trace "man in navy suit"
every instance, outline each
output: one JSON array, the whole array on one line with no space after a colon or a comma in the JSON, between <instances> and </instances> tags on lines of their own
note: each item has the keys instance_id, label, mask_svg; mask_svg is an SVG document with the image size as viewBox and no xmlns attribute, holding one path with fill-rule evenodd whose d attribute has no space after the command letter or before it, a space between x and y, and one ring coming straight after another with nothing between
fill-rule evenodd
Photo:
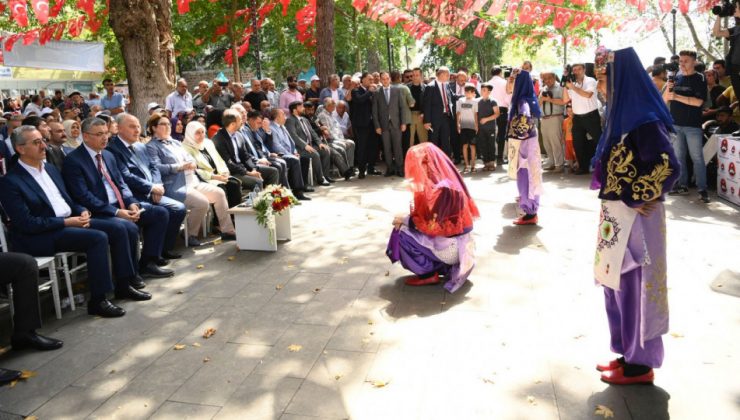
<instances>
[{"instance_id":1,"label":"man in navy suit","mask_svg":"<svg viewBox=\"0 0 740 420\"><path fill-rule=\"evenodd\" d=\"M93 217L115 222L125 227L126 235L129 245L129 251L123 255L114 255L114 258L119 258L135 265L135 260L139 246L139 226L143 228L144 234L143 247L139 261L138 269L142 276L154 278L172 277L175 273L171 270L161 268L156 265L161 255L169 217L167 210L160 206L154 206L145 202L141 203L135 199L125 181L113 154L105 149L108 143L108 128L106 122L98 118L90 118L82 121L83 144L67 156L63 170L63 174L66 185L73 199L88 209Z\"/></svg>"},{"instance_id":2,"label":"man in navy suit","mask_svg":"<svg viewBox=\"0 0 740 420\"><path fill-rule=\"evenodd\" d=\"M448 86L449 77L450 73L448 67L440 67L436 72L437 79L429 84L424 91L423 102L424 127L429 131L429 140L441 149L449 156L452 150L450 140L451 130L454 126L454 103L452 94Z\"/></svg>"},{"instance_id":3,"label":"man in navy suit","mask_svg":"<svg viewBox=\"0 0 740 420\"><path fill-rule=\"evenodd\" d=\"M108 255L110 243L117 280L116 297L137 300L150 300L152 295L134 289L131 285L139 280L131 264L116 264L117 253L128 250L123 228L105 220L92 219L89 211L73 201L67 192L61 176L54 166L44 162L46 155L46 146L39 131L34 126L22 126L15 131L14 146L19 156L19 161L2 180L0 191L0 200L10 219L11 242L17 250L37 256L51 256L58 252L66 251L85 252L87 257L90 298L88 305L88 313L108 317L122 317L126 312L107 300L106 294L114 289Z\"/></svg>"},{"instance_id":4,"label":"man in navy suit","mask_svg":"<svg viewBox=\"0 0 740 420\"><path fill-rule=\"evenodd\" d=\"M173 252L175 242L186 213L185 204L164 195L165 191L159 170L152 164L146 151L146 147L138 141L141 130L140 122L135 116L125 113L120 113L115 116L118 127L118 134L111 139L106 149L115 155L123 176L124 181L131 190L135 198L140 202L147 202L154 206L162 206L169 212L169 219L161 257L158 262L159 265L166 265L168 259L178 259L182 256Z\"/></svg>"}]
</instances>

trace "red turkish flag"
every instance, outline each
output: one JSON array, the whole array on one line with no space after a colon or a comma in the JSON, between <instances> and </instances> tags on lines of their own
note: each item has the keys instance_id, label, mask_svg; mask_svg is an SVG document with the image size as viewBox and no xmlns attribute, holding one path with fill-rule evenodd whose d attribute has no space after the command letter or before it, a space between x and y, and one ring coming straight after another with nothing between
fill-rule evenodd
<instances>
[{"instance_id":1,"label":"red turkish flag","mask_svg":"<svg viewBox=\"0 0 740 420\"><path fill-rule=\"evenodd\" d=\"M56 29L56 25L50 25L41 29L39 36L39 43L40 45L44 45L49 41L51 40Z\"/></svg>"},{"instance_id":2,"label":"red turkish flag","mask_svg":"<svg viewBox=\"0 0 740 420\"><path fill-rule=\"evenodd\" d=\"M558 5L562 5L564 2L564 0L545 0L549 3Z\"/></svg>"},{"instance_id":3,"label":"red turkish flag","mask_svg":"<svg viewBox=\"0 0 740 420\"><path fill-rule=\"evenodd\" d=\"M553 20L553 24L554 28L559 29L564 28L573 16L573 11L569 9L561 8L557 7L555 10L555 16Z\"/></svg>"},{"instance_id":4,"label":"red turkish flag","mask_svg":"<svg viewBox=\"0 0 740 420\"><path fill-rule=\"evenodd\" d=\"M473 12L477 12L481 11L483 7L487 2L489 0L475 0L471 8Z\"/></svg>"},{"instance_id":5,"label":"red turkish flag","mask_svg":"<svg viewBox=\"0 0 740 420\"><path fill-rule=\"evenodd\" d=\"M78 8L83 10L86 14L90 16L94 14L94 6L95 0L77 0L77 6Z\"/></svg>"},{"instance_id":6,"label":"red turkish flag","mask_svg":"<svg viewBox=\"0 0 740 420\"><path fill-rule=\"evenodd\" d=\"M536 17L534 21L536 25L543 26L545 23L554 12L554 6L550 5L544 5L540 4L535 10Z\"/></svg>"},{"instance_id":7,"label":"red turkish flag","mask_svg":"<svg viewBox=\"0 0 740 420\"><path fill-rule=\"evenodd\" d=\"M478 24L474 32L474 36L479 38L483 38L488 28L490 27L491 23L487 21L483 20L479 20Z\"/></svg>"},{"instance_id":8,"label":"red turkish flag","mask_svg":"<svg viewBox=\"0 0 740 420\"><path fill-rule=\"evenodd\" d=\"M660 9L662 13L668 13L672 10L673 6L673 0L659 0L658 2Z\"/></svg>"},{"instance_id":9,"label":"red turkish flag","mask_svg":"<svg viewBox=\"0 0 740 420\"><path fill-rule=\"evenodd\" d=\"M14 34L7 38L7 39L4 46L6 51L11 51L13 48L15 43L21 38L21 34Z\"/></svg>"},{"instance_id":10,"label":"red turkish flag","mask_svg":"<svg viewBox=\"0 0 740 420\"><path fill-rule=\"evenodd\" d=\"M178 12L181 15L189 12L190 10L189 5L192 0L177 0Z\"/></svg>"},{"instance_id":11,"label":"red turkish flag","mask_svg":"<svg viewBox=\"0 0 740 420\"><path fill-rule=\"evenodd\" d=\"M72 20L69 26L68 31L69 35L72 37L77 37L82 33L83 27L86 17L87 16L82 16L80 17Z\"/></svg>"},{"instance_id":12,"label":"red turkish flag","mask_svg":"<svg viewBox=\"0 0 740 420\"><path fill-rule=\"evenodd\" d=\"M568 28L572 30L576 28L580 25L590 17L590 13L578 11L574 14L573 19Z\"/></svg>"},{"instance_id":13,"label":"red turkish flag","mask_svg":"<svg viewBox=\"0 0 740 420\"><path fill-rule=\"evenodd\" d=\"M55 0L54 6L50 9L49 14L50 17L56 17L59 13L63 7L65 3L65 0Z\"/></svg>"},{"instance_id":14,"label":"red turkish flag","mask_svg":"<svg viewBox=\"0 0 740 420\"><path fill-rule=\"evenodd\" d=\"M11 17L19 26L24 27L28 26L27 4L25 0L8 0L8 6L10 9ZM11 48L14 43L15 41L11 44Z\"/></svg>"},{"instance_id":15,"label":"red turkish flag","mask_svg":"<svg viewBox=\"0 0 740 420\"><path fill-rule=\"evenodd\" d=\"M535 8L539 8L539 4L529 1L525 1L527 2L523 2L519 11L518 20L518 24L529 25L534 22L535 14Z\"/></svg>"},{"instance_id":16,"label":"red turkish flag","mask_svg":"<svg viewBox=\"0 0 740 420\"><path fill-rule=\"evenodd\" d=\"M88 18L86 24L87 28L93 33L97 33L102 25L102 21L93 15L92 17Z\"/></svg>"},{"instance_id":17,"label":"red turkish flag","mask_svg":"<svg viewBox=\"0 0 740 420\"><path fill-rule=\"evenodd\" d=\"M680 13L685 14L687 14L689 11L689 1L691 0L679 0L679 9Z\"/></svg>"},{"instance_id":18,"label":"red turkish flag","mask_svg":"<svg viewBox=\"0 0 740 420\"><path fill-rule=\"evenodd\" d=\"M42 24L46 24L48 22L49 14L49 0L31 0L32 6L33 9L38 21Z\"/></svg>"},{"instance_id":19,"label":"red turkish flag","mask_svg":"<svg viewBox=\"0 0 740 420\"><path fill-rule=\"evenodd\" d=\"M249 49L250 44L250 40L248 36L243 43L242 43L238 49L237 53L239 57L245 56L244 55Z\"/></svg>"},{"instance_id":20,"label":"red turkish flag","mask_svg":"<svg viewBox=\"0 0 740 420\"><path fill-rule=\"evenodd\" d=\"M486 12L486 14L490 15L491 16L495 16L499 14L503 8L506 2L506 0L493 0L492 4Z\"/></svg>"},{"instance_id":21,"label":"red turkish flag","mask_svg":"<svg viewBox=\"0 0 740 420\"><path fill-rule=\"evenodd\" d=\"M588 2L588 0L570 0L570 2L572 5L583 6L587 4Z\"/></svg>"},{"instance_id":22,"label":"red turkish flag","mask_svg":"<svg viewBox=\"0 0 740 420\"><path fill-rule=\"evenodd\" d=\"M507 9L506 20L509 22L513 22L515 19L517 10L519 5L519 1L517 0L513 0L508 3Z\"/></svg>"},{"instance_id":23,"label":"red turkish flag","mask_svg":"<svg viewBox=\"0 0 740 420\"><path fill-rule=\"evenodd\" d=\"M591 15L591 18L587 26L587 30L591 30L595 29L596 30L600 29L603 25L602 24L602 17L599 13L595 13Z\"/></svg>"},{"instance_id":24,"label":"red turkish flag","mask_svg":"<svg viewBox=\"0 0 740 420\"><path fill-rule=\"evenodd\" d=\"M38 29L34 29L34 30L27 32L23 35L23 45L31 45L38 37L39 33Z\"/></svg>"}]
</instances>

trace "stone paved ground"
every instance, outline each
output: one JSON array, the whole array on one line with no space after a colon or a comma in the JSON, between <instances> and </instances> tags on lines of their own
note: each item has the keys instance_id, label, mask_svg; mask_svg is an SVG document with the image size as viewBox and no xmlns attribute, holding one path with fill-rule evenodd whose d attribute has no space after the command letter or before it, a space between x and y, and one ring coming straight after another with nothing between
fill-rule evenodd
<instances>
[{"instance_id":1,"label":"stone paved ground","mask_svg":"<svg viewBox=\"0 0 740 420\"><path fill-rule=\"evenodd\" d=\"M501 173L474 175L468 183L483 214L475 229L478 265L469 283L453 296L440 287L410 288L403 285L405 270L389 264L383 253L393 213L405 210L410 197L399 181L376 178L342 183L315 194L312 202L293 211L294 238L275 253L237 252L232 243L186 251L187 257L174 263L177 277L148 283L155 299L144 303L123 303L128 313L123 319L107 320L85 316L84 307L58 321L47 319L42 332L66 340L62 350L46 353L7 353L0 358L2 367L35 370L38 375L12 388L0 387L0 410L5 416L34 415L40 418L107 418L372 419L591 419L598 404L611 408L616 419L735 419L740 417L740 315L737 297L712 291L709 284L720 281L727 291L740 280L738 211L717 201L705 207L689 197L668 200L669 274L672 335L665 336L666 360L653 387L612 388L600 382L593 364L610 357L602 293L590 277L598 203L582 178L547 175L539 227L513 228L515 186ZM200 336L208 327L218 330L209 340Z\"/></svg>"}]
</instances>

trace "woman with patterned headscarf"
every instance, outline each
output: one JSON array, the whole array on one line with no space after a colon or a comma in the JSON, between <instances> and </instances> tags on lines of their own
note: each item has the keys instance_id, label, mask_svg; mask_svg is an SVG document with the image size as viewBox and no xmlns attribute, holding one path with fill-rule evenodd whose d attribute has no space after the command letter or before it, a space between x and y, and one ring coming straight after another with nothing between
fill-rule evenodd
<instances>
[{"instance_id":1,"label":"woman with patterned headscarf","mask_svg":"<svg viewBox=\"0 0 740 420\"><path fill-rule=\"evenodd\" d=\"M405 161L405 173L414 196L409 216L398 217L393 221L394 227L386 253L393 263L400 261L403 267L417 275L406 280L406 285L419 286L440 283L439 275L444 275L446 280L444 287L452 294L464 283L474 267L474 244L471 234L474 219L479 217L478 209L468 191L462 178L454 164L446 154L431 142L427 142L411 147L407 153Z\"/></svg>"},{"instance_id":2,"label":"woman with patterned headscarf","mask_svg":"<svg viewBox=\"0 0 740 420\"><path fill-rule=\"evenodd\" d=\"M666 235L664 193L670 191L679 174L680 168L670 143L673 122L669 111L632 48L612 52L600 49L597 56L600 83L605 84L608 104L605 127L592 163L595 168L591 186L599 191L599 197L602 201L594 271L596 281L604 287L607 315L611 337L611 350L622 357L597 365L603 382L622 385L652 383L654 378L653 368L661 367L664 355L661 335L668 332L668 309L666 275Z\"/></svg>"},{"instance_id":3,"label":"woman with patterned headscarf","mask_svg":"<svg viewBox=\"0 0 740 420\"><path fill-rule=\"evenodd\" d=\"M509 115L509 166L508 171L509 177L516 180L519 193L518 203L523 215L513 222L516 225L535 225L539 222L537 215L539 204L539 198L542 192L542 173L541 154L538 141L537 120L541 114L529 72L521 70L516 76Z\"/></svg>"}]
</instances>

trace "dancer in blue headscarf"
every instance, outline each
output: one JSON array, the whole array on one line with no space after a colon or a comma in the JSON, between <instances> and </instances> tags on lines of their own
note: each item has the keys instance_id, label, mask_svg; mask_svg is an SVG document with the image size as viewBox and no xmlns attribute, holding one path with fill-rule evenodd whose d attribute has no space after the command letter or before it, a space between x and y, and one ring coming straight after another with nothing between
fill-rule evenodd
<instances>
[{"instance_id":1,"label":"dancer in blue headscarf","mask_svg":"<svg viewBox=\"0 0 740 420\"><path fill-rule=\"evenodd\" d=\"M511 110L509 114L509 166L508 173L510 178L517 180L517 185L519 192L519 206L524 214L512 223L516 225L534 225L538 223L537 215L539 204L539 197L542 192L542 175L541 154L538 141L537 120L542 115L534 91L532 80L528 71L520 71L516 77L511 102Z\"/></svg>"},{"instance_id":2,"label":"dancer in blue headscarf","mask_svg":"<svg viewBox=\"0 0 740 420\"><path fill-rule=\"evenodd\" d=\"M607 105L606 126L597 146L592 187L599 189L599 197L602 201L594 270L596 281L604 286L606 309L611 337L611 350L622 356L615 360L597 365L602 381L620 385L652 383L654 378L653 368L661 367L664 355L661 336L668 331L668 309L666 277L666 238L665 211L663 205L664 193L670 190L680 170L670 143L669 131L673 128L671 115L632 48L613 51L599 49L596 60L601 81L606 83Z\"/></svg>"}]
</instances>

